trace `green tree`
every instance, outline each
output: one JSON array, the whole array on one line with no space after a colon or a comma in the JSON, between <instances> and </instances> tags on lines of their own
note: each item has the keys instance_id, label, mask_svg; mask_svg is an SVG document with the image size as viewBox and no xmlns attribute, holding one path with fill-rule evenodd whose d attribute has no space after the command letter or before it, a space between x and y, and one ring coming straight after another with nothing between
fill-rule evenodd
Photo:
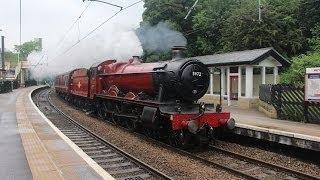
<instances>
[{"instance_id":1,"label":"green tree","mask_svg":"<svg viewBox=\"0 0 320 180\"><path fill-rule=\"evenodd\" d=\"M193 30L185 35L188 36L191 34L196 34L197 37L195 42L197 51L201 54L212 54L221 51L222 47L220 42L222 31L223 24L226 18L228 18L231 5L235 4L237 0L223 0L225 1L217 0L205 0L200 3L200 9L193 18L192 23L193 21Z\"/></svg>"},{"instance_id":2,"label":"green tree","mask_svg":"<svg viewBox=\"0 0 320 180\"><path fill-rule=\"evenodd\" d=\"M13 66L17 64L18 60L18 54L10 51L6 51L5 54L5 61L11 62L11 66L12 64Z\"/></svg>"},{"instance_id":3,"label":"green tree","mask_svg":"<svg viewBox=\"0 0 320 180\"><path fill-rule=\"evenodd\" d=\"M240 50L254 49L272 46L282 54L290 58L311 50L317 49L317 45L319 40L319 31L317 27L320 17L320 0L262 0L262 22L258 21L258 5L257 1L247 0L200 0L186 21L184 18L189 9L196 0L145 0L142 26L144 24L155 25L162 21L169 23L175 30L182 32L188 41L186 55L193 56ZM152 57L154 61L159 58L167 58L168 51L159 53L145 51L145 58Z\"/></svg>"},{"instance_id":4,"label":"green tree","mask_svg":"<svg viewBox=\"0 0 320 180\"><path fill-rule=\"evenodd\" d=\"M18 45L15 45L15 50L18 52L20 52L20 59L22 60L26 60L29 54L30 54L35 51L41 51L42 49L41 41L38 40L40 39L34 39L36 40L26 42L21 45L22 46Z\"/></svg>"},{"instance_id":5,"label":"green tree","mask_svg":"<svg viewBox=\"0 0 320 180\"><path fill-rule=\"evenodd\" d=\"M272 46L283 54L290 57L298 54L304 52L304 48L307 43L306 39L299 28L297 21L295 17L295 12L297 12L299 1L297 0L290 1L284 0L267 0L263 2L262 17L262 22L258 21L257 1L248 0L244 0L232 6L232 10L230 12L230 16L226 19L222 32L223 30L221 41L224 51L244 50L249 49L268 47Z\"/></svg>"},{"instance_id":6,"label":"green tree","mask_svg":"<svg viewBox=\"0 0 320 180\"><path fill-rule=\"evenodd\" d=\"M319 67L320 67L320 53L311 53L313 54L305 55L301 55L293 59L292 63L289 69L281 75L281 81L282 83L298 85L303 85L304 83L304 77L306 69L306 68Z\"/></svg>"},{"instance_id":7,"label":"green tree","mask_svg":"<svg viewBox=\"0 0 320 180\"><path fill-rule=\"evenodd\" d=\"M320 23L317 25L312 29L311 30L312 36L309 40L311 51L320 52Z\"/></svg>"},{"instance_id":8,"label":"green tree","mask_svg":"<svg viewBox=\"0 0 320 180\"><path fill-rule=\"evenodd\" d=\"M143 22L140 24L143 25L148 24L152 26L157 24L162 21L167 23L175 30L181 32L185 34L192 31L192 18L184 19L190 7L193 5L194 1L186 0L145 0L145 5L144 3L145 10L143 14ZM147 52L144 48L144 57L149 61L151 54L154 61L158 56L159 60L167 60L169 52ZM187 45L187 49L186 54L189 56L196 55L197 51L195 50L196 46L193 42L196 40L197 36L195 35L189 35L188 38L188 42L191 41ZM194 9L190 16L194 15L197 9ZM161 59L165 57L167 59Z\"/></svg>"},{"instance_id":9,"label":"green tree","mask_svg":"<svg viewBox=\"0 0 320 180\"><path fill-rule=\"evenodd\" d=\"M297 17L302 30L303 30L304 34L307 38L311 38L312 36L312 29L314 29L317 25L319 23L320 17L320 1L318 0L300 0L299 9L298 7Z\"/></svg>"}]
</instances>

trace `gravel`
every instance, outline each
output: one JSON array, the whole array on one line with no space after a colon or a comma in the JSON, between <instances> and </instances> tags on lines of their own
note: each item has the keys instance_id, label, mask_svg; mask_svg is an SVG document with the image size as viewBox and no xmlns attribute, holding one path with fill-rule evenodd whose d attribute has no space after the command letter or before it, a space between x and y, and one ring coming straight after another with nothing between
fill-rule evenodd
<instances>
[{"instance_id":1,"label":"gravel","mask_svg":"<svg viewBox=\"0 0 320 180\"><path fill-rule=\"evenodd\" d=\"M234 143L221 141L216 141L214 145L223 149L238 153L247 156L251 157L271 163L286 167L290 169L297 170L297 171L306 172L311 175L316 176L320 178L320 167L319 165L308 162L306 162L300 159L273 152L268 151L253 147L250 147ZM320 157L316 157L314 158L318 158Z\"/></svg>"},{"instance_id":2,"label":"gravel","mask_svg":"<svg viewBox=\"0 0 320 180\"><path fill-rule=\"evenodd\" d=\"M110 124L89 116L83 112L69 106L57 97L54 92L51 96L52 101L57 107L80 123L106 140L116 145L137 158L159 170L175 179L242 179L226 171L213 167L209 167L206 165L175 152L162 146L158 145L152 141L145 140L140 138L134 134Z\"/></svg>"}]
</instances>

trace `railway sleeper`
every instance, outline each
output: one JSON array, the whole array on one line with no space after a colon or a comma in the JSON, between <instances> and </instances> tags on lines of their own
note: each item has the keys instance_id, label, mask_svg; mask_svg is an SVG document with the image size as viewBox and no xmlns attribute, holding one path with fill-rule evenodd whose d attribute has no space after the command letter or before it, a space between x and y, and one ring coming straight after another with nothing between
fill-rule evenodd
<instances>
[{"instance_id":1,"label":"railway sleeper","mask_svg":"<svg viewBox=\"0 0 320 180\"><path fill-rule=\"evenodd\" d=\"M86 147L80 148L84 151L97 150L102 150L108 147L104 146L103 144L102 146L98 146L92 147L88 146L90 147Z\"/></svg>"},{"instance_id":2,"label":"railway sleeper","mask_svg":"<svg viewBox=\"0 0 320 180\"><path fill-rule=\"evenodd\" d=\"M115 153L110 153L108 154L102 154L92 155L91 157L94 159L98 159L109 158L113 156L117 156L119 154Z\"/></svg>"},{"instance_id":3,"label":"railway sleeper","mask_svg":"<svg viewBox=\"0 0 320 180\"><path fill-rule=\"evenodd\" d=\"M78 145L79 144L93 144L98 142L93 139L91 140L77 140L73 141L74 143Z\"/></svg>"},{"instance_id":4,"label":"railway sleeper","mask_svg":"<svg viewBox=\"0 0 320 180\"><path fill-rule=\"evenodd\" d=\"M130 176L138 176L142 174L145 174L146 172L145 170L138 168L137 169L139 170L134 169L131 171L129 170L125 171L121 171L118 173L112 174L109 172L114 178L119 179L117 178L122 178Z\"/></svg>"},{"instance_id":5,"label":"railway sleeper","mask_svg":"<svg viewBox=\"0 0 320 180\"><path fill-rule=\"evenodd\" d=\"M130 162L122 162L124 163L110 164L103 164L100 166L104 169L121 168L119 167L124 168L128 166L132 166L132 163Z\"/></svg>"},{"instance_id":6,"label":"railway sleeper","mask_svg":"<svg viewBox=\"0 0 320 180\"><path fill-rule=\"evenodd\" d=\"M125 159L124 157L115 157L117 158L107 159L100 159L95 161L99 164L102 163L100 164L107 163L113 163L111 162L115 163L119 163L126 160Z\"/></svg>"},{"instance_id":7,"label":"railway sleeper","mask_svg":"<svg viewBox=\"0 0 320 180\"><path fill-rule=\"evenodd\" d=\"M87 135L67 135L68 138L71 139L75 140L78 139L91 138L91 136Z\"/></svg>"},{"instance_id":8,"label":"railway sleeper","mask_svg":"<svg viewBox=\"0 0 320 180\"><path fill-rule=\"evenodd\" d=\"M144 172L144 170L138 167L133 167L135 168L121 169L112 171L108 171L108 173L114 176L120 176L125 174L134 173L138 173L139 171L139 174L141 170L142 171Z\"/></svg>"},{"instance_id":9,"label":"railway sleeper","mask_svg":"<svg viewBox=\"0 0 320 180\"><path fill-rule=\"evenodd\" d=\"M96 154L109 153L114 151L110 149L105 149L107 150L93 150L89 151L91 150L87 151L86 150L86 155L87 153L90 157L92 154Z\"/></svg>"},{"instance_id":10,"label":"railway sleeper","mask_svg":"<svg viewBox=\"0 0 320 180\"><path fill-rule=\"evenodd\" d=\"M129 176L122 178L118 178L116 179L121 180L136 179L146 179L150 177L150 174L144 173L146 174L137 175Z\"/></svg>"},{"instance_id":11,"label":"railway sleeper","mask_svg":"<svg viewBox=\"0 0 320 180\"><path fill-rule=\"evenodd\" d=\"M76 143L78 147L79 145L80 148L89 147L93 146L93 147L97 146L101 146L103 144L96 142L92 143Z\"/></svg>"}]
</instances>

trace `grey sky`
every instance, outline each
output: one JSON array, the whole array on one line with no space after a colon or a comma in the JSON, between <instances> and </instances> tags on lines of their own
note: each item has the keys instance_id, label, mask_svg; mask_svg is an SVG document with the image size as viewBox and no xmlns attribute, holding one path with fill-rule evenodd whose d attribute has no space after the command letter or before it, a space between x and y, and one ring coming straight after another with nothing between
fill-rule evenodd
<instances>
[{"instance_id":1,"label":"grey sky","mask_svg":"<svg viewBox=\"0 0 320 180\"><path fill-rule=\"evenodd\" d=\"M121 13L116 17L107 23L87 39L83 41L77 46L62 56L56 57L67 49L79 39L85 35L113 14L120 9L102 3L92 2L88 9L82 17L78 24L68 33L67 38L61 46L57 49L57 44L65 34L67 30L80 14L85 7L90 2L79 0L22 0L22 42L28 41L39 37L43 38L43 52L31 55L29 61L33 64L44 55L50 66L65 69L72 68L72 63L76 63L83 66L89 66L93 59L108 58L125 58L129 56L129 53L122 53L123 50L131 51L130 54L133 55L141 52L137 39L132 31L138 27L142 19L143 7L143 2ZM12 50L14 45L19 43L19 0L0 0L0 27L3 31L0 34L6 36L6 48ZM105 1L123 6L131 4L138 0L107 0ZM89 57L92 60L88 61Z\"/></svg>"}]
</instances>

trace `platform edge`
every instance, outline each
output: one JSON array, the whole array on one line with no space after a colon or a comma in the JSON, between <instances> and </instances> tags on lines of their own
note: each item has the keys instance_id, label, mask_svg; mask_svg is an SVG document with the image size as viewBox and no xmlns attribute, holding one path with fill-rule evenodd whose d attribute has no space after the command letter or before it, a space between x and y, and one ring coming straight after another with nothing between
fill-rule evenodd
<instances>
[{"instance_id":1,"label":"platform edge","mask_svg":"<svg viewBox=\"0 0 320 180\"><path fill-rule=\"evenodd\" d=\"M109 180L114 178L99 165L91 158L80 148L66 136L42 113L34 103L32 99L31 95L33 92L42 87L38 87L40 88L33 89L28 95L29 100L33 106L40 115L50 126L71 148L89 165L94 171L104 179Z\"/></svg>"}]
</instances>

